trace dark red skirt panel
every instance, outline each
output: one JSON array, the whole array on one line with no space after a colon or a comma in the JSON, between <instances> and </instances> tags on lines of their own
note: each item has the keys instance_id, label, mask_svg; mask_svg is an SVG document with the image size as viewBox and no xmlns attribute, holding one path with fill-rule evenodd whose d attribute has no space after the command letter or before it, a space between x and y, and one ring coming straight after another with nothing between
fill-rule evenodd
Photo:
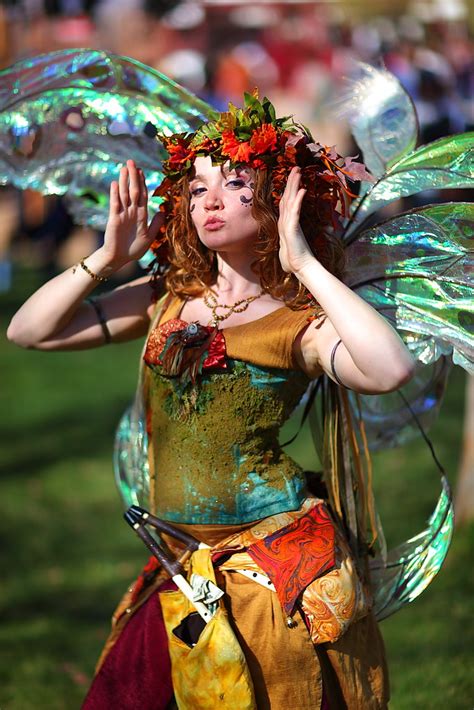
<instances>
[{"instance_id":1,"label":"dark red skirt panel","mask_svg":"<svg viewBox=\"0 0 474 710\"><path fill-rule=\"evenodd\" d=\"M168 650L168 643L157 591L132 615L96 676L82 706L82 710L159 710L165 710L173 695L170 660ZM170 579L160 587L160 591L174 586Z\"/></svg>"}]
</instances>

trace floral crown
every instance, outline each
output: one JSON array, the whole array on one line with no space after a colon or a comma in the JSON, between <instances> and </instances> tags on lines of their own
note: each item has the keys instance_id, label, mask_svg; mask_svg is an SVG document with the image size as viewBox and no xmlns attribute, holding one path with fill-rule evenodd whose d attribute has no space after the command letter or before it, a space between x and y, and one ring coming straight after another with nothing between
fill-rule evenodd
<instances>
[{"instance_id":1,"label":"floral crown","mask_svg":"<svg viewBox=\"0 0 474 710\"><path fill-rule=\"evenodd\" d=\"M153 194L163 198L159 209L167 216L160 235L152 247L160 263L166 260L166 244L165 235L167 222L176 214L180 200L175 187L176 182L192 171L195 158L199 156L210 156L214 164L230 163L231 169L242 166L250 167L256 170L270 170L272 175L272 200L277 209L291 169L298 165L302 172L302 185L306 190L302 212L317 220L320 230L331 229L337 231L340 225L340 217L345 217L350 199L356 196L349 190L347 181L374 180L362 163L355 162L353 157L343 158L334 149L315 142L308 129L294 122L292 117L276 118L275 108L266 97L261 102L255 92L244 94L244 108L238 108L230 103L227 112L210 114L210 121L193 133L184 133L159 137L170 157L163 163L164 180Z\"/></svg>"}]
</instances>

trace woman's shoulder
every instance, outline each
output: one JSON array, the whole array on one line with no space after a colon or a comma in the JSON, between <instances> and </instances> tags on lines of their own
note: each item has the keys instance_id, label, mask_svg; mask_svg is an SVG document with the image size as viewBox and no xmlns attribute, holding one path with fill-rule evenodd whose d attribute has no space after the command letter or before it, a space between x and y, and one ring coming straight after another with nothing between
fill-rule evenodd
<instances>
[{"instance_id":1,"label":"woman's shoulder","mask_svg":"<svg viewBox=\"0 0 474 710\"><path fill-rule=\"evenodd\" d=\"M228 355L233 358L250 361L257 365L287 369L300 369L294 355L294 342L300 332L309 325L311 317L309 310L294 310L282 303L282 306L257 319L241 325L223 329Z\"/></svg>"}]
</instances>

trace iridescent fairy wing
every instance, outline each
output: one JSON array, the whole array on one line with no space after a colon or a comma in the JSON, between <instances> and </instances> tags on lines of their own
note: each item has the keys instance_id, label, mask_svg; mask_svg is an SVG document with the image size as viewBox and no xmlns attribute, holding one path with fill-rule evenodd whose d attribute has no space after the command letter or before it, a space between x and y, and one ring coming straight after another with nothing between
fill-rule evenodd
<instances>
[{"instance_id":1,"label":"iridescent fairy wing","mask_svg":"<svg viewBox=\"0 0 474 710\"><path fill-rule=\"evenodd\" d=\"M378 620L384 619L397 611L403 606L418 597L431 582L439 570L446 556L452 536L454 525L452 498L447 478L442 476L442 491L435 509L428 522L427 526L421 533L389 551L385 560L378 556L370 563L372 588L374 595L374 612Z\"/></svg>"},{"instance_id":2,"label":"iridescent fairy wing","mask_svg":"<svg viewBox=\"0 0 474 710\"><path fill-rule=\"evenodd\" d=\"M116 431L113 460L115 480L125 510L132 505L138 505L144 507L150 507L149 490L150 476L148 458L148 437L146 429L146 420L140 408L140 402L135 401L125 412L121 418Z\"/></svg>"},{"instance_id":3,"label":"iridescent fairy wing","mask_svg":"<svg viewBox=\"0 0 474 710\"><path fill-rule=\"evenodd\" d=\"M353 75L347 83L347 89L338 101L340 114L347 119L356 142L362 152L364 163L375 177L381 177L388 169L416 146L418 138L418 122L416 112L411 98L394 75L382 68L378 68L361 62L357 64Z\"/></svg>"},{"instance_id":4,"label":"iridescent fairy wing","mask_svg":"<svg viewBox=\"0 0 474 710\"><path fill-rule=\"evenodd\" d=\"M354 410L360 409L370 450L375 451L403 445L420 435L418 422L426 432L436 420L441 406L451 366L450 360L443 356L429 365L417 365L413 378L399 390L383 395L356 395L351 393L349 397Z\"/></svg>"},{"instance_id":5,"label":"iridescent fairy wing","mask_svg":"<svg viewBox=\"0 0 474 710\"><path fill-rule=\"evenodd\" d=\"M125 510L132 505L137 505L149 509L153 509L153 503L150 499L150 475L148 451L148 441L146 401L147 397L146 393L148 386L147 373L143 359L146 349L145 341L140 358L138 380L135 396L131 405L123 414L118 425L115 437L113 461L115 481ZM169 296L165 295L158 301L155 312L150 325L150 331L159 322L162 314L169 303Z\"/></svg>"},{"instance_id":6,"label":"iridescent fairy wing","mask_svg":"<svg viewBox=\"0 0 474 710\"><path fill-rule=\"evenodd\" d=\"M470 371L474 371L474 306L472 296L474 265L474 205L467 203L445 203L423 207L395 217L358 234L357 239L347 246L347 284L388 319L400 333L417 359L425 364L436 361L440 356L452 353L453 361Z\"/></svg>"},{"instance_id":7,"label":"iridescent fairy wing","mask_svg":"<svg viewBox=\"0 0 474 710\"><path fill-rule=\"evenodd\" d=\"M68 50L47 54L20 62L0 73L0 183L32 188L46 194L64 194L76 221L104 229L107 217L110 182L117 177L119 168L130 157L145 171L148 188L151 192L163 180L160 167L165 154L156 136L195 130L207 117L210 107L168 78L135 60L93 50ZM135 401L122 417L117 432L114 454L115 477L125 506L133 504L149 505L149 477L147 451L147 436L140 383ZM150 200L151 213L158 205L158 198Z\"/></svg>"},{"instance_id":8,"label":"iridescent fairy wing","mask_svg":"<svg viewBox=\"0 0 474 710\"><path fill-rule=\"evenodd\" d=\"M361 183L360 197L351 205L351 217L345 233L345 240L350 241L367 217L379 209L401 198L410 196L426 190L474 187L474 133L446 137L427 145L415 149L418 138L418 121L414 105L409 95L395 77L387 70L359 63L354 73L355 77L348 82L346 91L339 101L339 112L346 117L356 142L361 150L364 162L376 179L375 184Z\"/></svg>"},{"instance_id":9,"label":"iridescent fairy wing","mask_svg":"<svg viewBox=\"0 0 474 710\"><path fill-rule=\"evenodd\" d=\"M474 187L474 131L440 139L430 144L422 146L401 158L381 177L373 184L362 198L354 203L351 219L345 234L346 242L356 238L355 230L360 229L365 219L379 209L401 198L408 197L427 190L470 188Z\"/></svg>"},{"instance_id":10,"label":"iridescent fairy wing","mask_svg":"<svg viewBox=\"0 0 474 710\"><path fill-rule=\"evenodd\" d=\"M378 619L385 618L416 598L427 587L439 570L446 556L453 530L453 511L451 494L445 474L417 420L416 411L412 413L408 400L394 392L400 403L397 408L397 412L403 407L408 415L415 418L413 423L430 446L436 466L441 475L442 490L434 511L422 532L387 552L382 527L375 508L371 485L372 469L365 445L364 429L367 433L367 420L361 402L365 397L337 388L324 376L314 385L316 396L315 401L309 410L309 414L314 442L324 469L325 481L332 510L342 520L351 540L354 536L354 531L364 530L367 525L372 533L376 532L379 554L369 561L371 586L374 598L374 611ZM350 416L345 416L343 401L349 397L352 404ZM364 511L362 528L357 512L362 503ZM445 373L445 365L441 363L437 374ZM401 415L401 424L405 425L405 417ZM377 421L378 413L376 408L373 413ZM372 398L383 400L385 395ZM351 526L351 517L356 518ZM354 434L358 443L354 445Z\"/></svg>"},{"instance_id":11,"label":"iridescent fairy wing","mask_svg":"<svg viewBox=\"0 0 474 710\"><path fill-rule=\"evenodd\" d=\"M351 397L352 407L357 416L363 419L370 449L403 443L422 427L427 428L436 415L442 397L451 359L470 371L474 371L474 316L472 299L474 216L474 205L463 203L446 203L426 206L395 217L357 234L355 239L347 245L348 284L388 319L399 332L419 364L414 379L399 391L386 395ZM442 491L435 510L423 532L370 563L377 618L385 618L422 593L438 571L446 555L453 528L452 500L446 477L442 471Z\"/></svg>"},{"instance_id":12,"label":"iridescent fairy wing","mask_svg":"<svg viewBox=\"0 0 474 710\"><path fill-rule=\"evenodd\" d=\"M117 178L119 167L132 158L144 171L149 189L153 190L161 181L160 165L164 157L163 148L155 135L195 130L206 118L210 107L168 78L135 60L95 50L66 50L43 55L20 62L0 73L0 183L35 189L43 193L64 195L76 221L104 229L106 222L110 181ZM159 203L155 197L150 204L152 213Z\"/></svg>"}]
</instances>

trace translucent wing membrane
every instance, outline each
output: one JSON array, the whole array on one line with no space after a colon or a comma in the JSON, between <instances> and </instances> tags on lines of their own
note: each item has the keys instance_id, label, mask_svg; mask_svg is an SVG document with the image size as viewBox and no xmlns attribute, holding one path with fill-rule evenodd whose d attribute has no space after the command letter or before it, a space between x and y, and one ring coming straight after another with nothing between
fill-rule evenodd
<instances>
[{"instance_id":1,"label":"translucent wing membrane","mask_svg":"<svg viewBox=\"0 0 474 710\"><path fill-rule=\"evenodd\" d=\"M150 479L148 457L148 439L145 420L136 410L136 406L131 406L122 416L116 431L113 459L115 478L121 499L125 509L133 505L137 505L148 508L150 506L149 493Z\"/></svg>"},{"instance_id":2,"label":"translucent wing membrane","mask_svg":"<svg viewBox=\"0 0 474 710\"><path fill-rule=\"evenodd\" d=\"M361 233L347 248L347 283L387 318L399 331L418 360L426 364L434 361L444 354L453 352L453 361L474 372L474 308L472 296L472 276L474 264L474 205L466 203L448 203L425 207L396 217Z\"/></svg>"},{"instance_id":3,"label":"translucent wing membrane","mask_svg":"<svg viewBox=\"0 0 474 710\"><path fill-rule=\"evenodd\" d=\"M155 135L195 130L206 118L210 107L163 75L134 60L92 50L68 50L45 55L21 62L0 73L0 183L36 189L45 194L65 194L75 220L103 229L106 222L110 182L117 177L120 166L128 159L134 159L144 170L149 188L153 190L162 180L160 166L165 154ZM152 213L159 203L156 197L150 204Z\"/></svg>"},{"instance_id":4,"label":"translucent wing membrane","mask_svg":"<svg viewBox=\"0 0 474 710\"><path fill-rule=\"evenodd\" d=\"M350 81L347 90L340 100L340 112L347 118L356 143L362 151L364 163L375 177L381 177L389 167L415 148L418 137L418 121L412 100L394 75L383 69L374 67L360 62L357 67L356 78Z\"/></svg>"},{"instance_id":5,"label":"translucent wing membrane","mask_svg":"<svg viewBox=\"0 0 474 710\"><path fill-rule=\"evenodd\" d=\"M419 534L391 550L384 561L380 556L370 563L372 588L374 595L374 611L378 620L384 619L418 597L430 583L439 570L446 556L452 536L454 525L454 518L451 494L447 478L442 476L442 491L435 509L425 529Z\"/></svg>"},{"instance_id":6,"label":"translucent wing membrane","mask_svg":"<svg viewBox=\"0 0 474 710\"><path fill-rule=\"evenodd\" d=\"M438 413L452 360L472 372L474 368L474 319L472 293L474 219L474 206L466 203L449 203L429 206L400 215L364 231L359 231L347 248L347 279L350 286L387 318L400 333L419 363L414 377L401 391L384 395L360 396L351 395L352 411L362 417L369 447L373 450L405 443L419 432L419 426L428 429ZM453 531L453 512L451 494L446 477L443 472L441 495L425 529L418 535L371 561L371 579L375 602L374 609L378 619L386 618L420 595L438 572L446 556Z\"/></svg>"},{"instance_id":7,"label":"translucent wing membrane","mask_svg":"<svg viewBox=\"0 0 474 710\"><path fill-rule=\"evenodd\" d=\"M412 411L424 430L428 430L438 415L451 366L447 358L441 357L429 366L419 365L412 380L399 391L381 395L350 395L351 404L355 413L360 406L360 414L363 420L369 448L373 451L402 445L419 436L419 428L414 419ZM411 411L406 407L406 400L410 403Z\"/></svg>"},{"instance_id":8,"label":"translucent wing membrane","mask_svg":"<svg viewBox=\"0 0 474 710\"><path fill-rule=\"evenodd\" d=\"M425 190L441 189L474 188L474 132L444 138L419 148L401 159L378 180L359 201L354 203L351 225L346 232L346 239L350 241L353 237L353 231L369 215L395 200L413 195Z\"/></svg>"}]
</instances>

